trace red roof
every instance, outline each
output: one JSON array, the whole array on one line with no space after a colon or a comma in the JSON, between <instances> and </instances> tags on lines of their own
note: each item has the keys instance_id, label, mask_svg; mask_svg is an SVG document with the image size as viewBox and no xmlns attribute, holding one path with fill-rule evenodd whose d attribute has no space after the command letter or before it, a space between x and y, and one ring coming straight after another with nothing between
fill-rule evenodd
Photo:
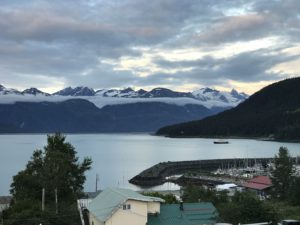
<instances>
[{"instance_id":1,"label":"red roof","mask_svg":"<svg viewBox=\"0 0 300 225\"><path fill-rule=\"evenodd\" d=\"M268 188L272 186L268 185L254 183L247 183L243 184L244 187L257 190L263 190Z\"/></svg>"},{"instance_id":2,"label":"red roof","mask_svg":"<svg viewBox=\"0 0 300 225\"><path fill-rule=\"evenodd\" d=\"M243 184L244 187L257 190L263 190L268 188L272 186L272 182L270 178L266 176L259 176L257 177L256 177L248 181L247 183Z\"/></svg>"},{"instance_id":3,"label":"red roof","mask_svg":"<svg viewBox=\"0 0 300 225\"><path fill-rule=\"evenodd\" d=\"M248 181L248 182L253 183L263 184L268 185L272 185L272 183L271 179L267 176L258 176L254 178Z\"/></svg>"}]
</instances>

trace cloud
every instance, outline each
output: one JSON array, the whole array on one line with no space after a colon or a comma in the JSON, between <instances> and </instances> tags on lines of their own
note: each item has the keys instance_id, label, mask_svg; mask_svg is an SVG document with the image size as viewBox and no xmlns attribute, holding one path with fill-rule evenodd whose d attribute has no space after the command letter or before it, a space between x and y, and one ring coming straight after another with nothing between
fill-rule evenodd
<instances>
[{"instance_id":1,"label":"cloud","mask_svg":"<svg viewBox=\"0 0 300 225\"><path fill-rule=\"evenodd\" d=\"M297 51L293 58L287 54L280 55L280 50L299 45L299 20L300 2L296 0L280 0L276 1L260 0L184 0L180 1L166 0L116 0L112 1L94 0L52 0L40 1L2 0L0 11L0 82L13 87L42 86L48 89L72 85L88 85L95 88L125 86L172 86L178 90L185 85L218 85L229 86L232 79L238 82L259 82L279 79L283 76L288 76L296 70L285 69L284 65L293 60L297 60ZM178 59L177 52L192 50L191 54L185 53L185 60ZM269 40L268 47L263 48L254 43L264 43L265 38ZM281 64L280 72L271 69Z\"/></svg>"},{"instance_id":2,"label":"cloud","mask_svg":"<svg viewBox=\"0 0 300 225\"><path fill-rule=\"evenodd\" d=\"M211 28L204 31L194 37L195 42L204 44L211 43L215 44L216 43L221 43L232 42L240 40L250 40L255 39L259 37L262 38L271 34L263 31L266 26L270 26L269 22L264 16L255 14L248 14L246 15L236 16L232 16L224 18L216 22Z\"/></svg>"},{"instance_id":3,"label":"cloud","mask_svg":"<svg viewBox=\"0 0 300 225\"><path fill-rule=\"evenodd\" d=\"M271 71L273 67L284 62L290 62L300 58L300 53L292 55L284 54L282 53L281 49L276 49L271 55L267 49L263 49L255 51L245 52L226 58L220 58L206 57L196 60L170 61L163 59L156 60L155 63L164 68L181 68L187 67L189 68L194 68L188 72L180 72L172 74L167 74L161 75L155 74L153 77L149 76L149 81L164 83L173 81L191 84L195 83L199 83L207 85L221 85L226 86L226 83L232 80L239 82L247 82L252 83L256 81L268 81L281 79L290 75L282 73L276 73Z\"/></svg>"}]
</instances>

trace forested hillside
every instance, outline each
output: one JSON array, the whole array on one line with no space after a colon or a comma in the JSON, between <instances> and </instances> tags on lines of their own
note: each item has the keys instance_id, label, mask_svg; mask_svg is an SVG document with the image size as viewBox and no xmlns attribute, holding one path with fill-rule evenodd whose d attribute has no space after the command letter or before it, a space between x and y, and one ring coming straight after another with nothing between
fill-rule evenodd
<instances>
[{"instance_id":1,"label":"forested hillside","mask_svg":"<svg viewBox=\"0 0 300 225\"><path fill-rule=\"evenodd\" d=\"M236 107L213 116L201 120L178 124L161 128L157 132L158 135L164 135L172 137L186 137L190 136L213 137L227 137L231 136L252 137L273 137L278 140L300 140L300 78L294 78L285 80L269 85L251 96L245 101Z\"/></svg>"}]
</instances>

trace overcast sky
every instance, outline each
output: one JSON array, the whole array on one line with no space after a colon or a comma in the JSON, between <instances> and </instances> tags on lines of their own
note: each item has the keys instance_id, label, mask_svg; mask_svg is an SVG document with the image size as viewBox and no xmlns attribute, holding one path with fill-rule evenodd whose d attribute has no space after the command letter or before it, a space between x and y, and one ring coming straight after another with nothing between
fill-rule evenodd
<instances>
[{"instance_id":1,"label":"overcast sky","mask_svg":"<svg viewBox=\"0 0 300 225\"><path fill-rule=\"evenodd\" d=\"M234 88L250 94L268 84L285 78L298 76L300 72L300 0L294 0L97 0L0 0L0 84L19 89L24 89L33 86L51 93L67 86L87 86L97 89L119 87L131 87L149 89L156 87L165 87L183 91L193 90L204 86L227 90Z\"/></svg>"}]
</instances>

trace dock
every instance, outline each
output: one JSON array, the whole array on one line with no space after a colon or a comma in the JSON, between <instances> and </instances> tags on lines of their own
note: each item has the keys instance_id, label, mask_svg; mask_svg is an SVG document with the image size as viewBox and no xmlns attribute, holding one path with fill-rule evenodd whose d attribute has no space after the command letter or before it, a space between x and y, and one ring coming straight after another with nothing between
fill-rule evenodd
<instances>
[{"instance_id":1,"label":"dock","mask_svg":"<svg viewBox=\"0 0 300 225\"><path fill-rule=\"evenodd\" d=\"M144 187L150 187L160 185L166 183L171 181L165 178L180 174L184 174L190 172L197 172L201 171L210 172L214 171L220 168L235 168L252 167L258 163L264 166L272 162L273 164L274 158L232 158L230 159L216 159L202 160L180 161L174 161L162 162L155 165L143 171L139 174L129 180L129 183L139 186ZM297 158L292 158L294 163L298 162Z\"/></svg>"}]
</instances>

